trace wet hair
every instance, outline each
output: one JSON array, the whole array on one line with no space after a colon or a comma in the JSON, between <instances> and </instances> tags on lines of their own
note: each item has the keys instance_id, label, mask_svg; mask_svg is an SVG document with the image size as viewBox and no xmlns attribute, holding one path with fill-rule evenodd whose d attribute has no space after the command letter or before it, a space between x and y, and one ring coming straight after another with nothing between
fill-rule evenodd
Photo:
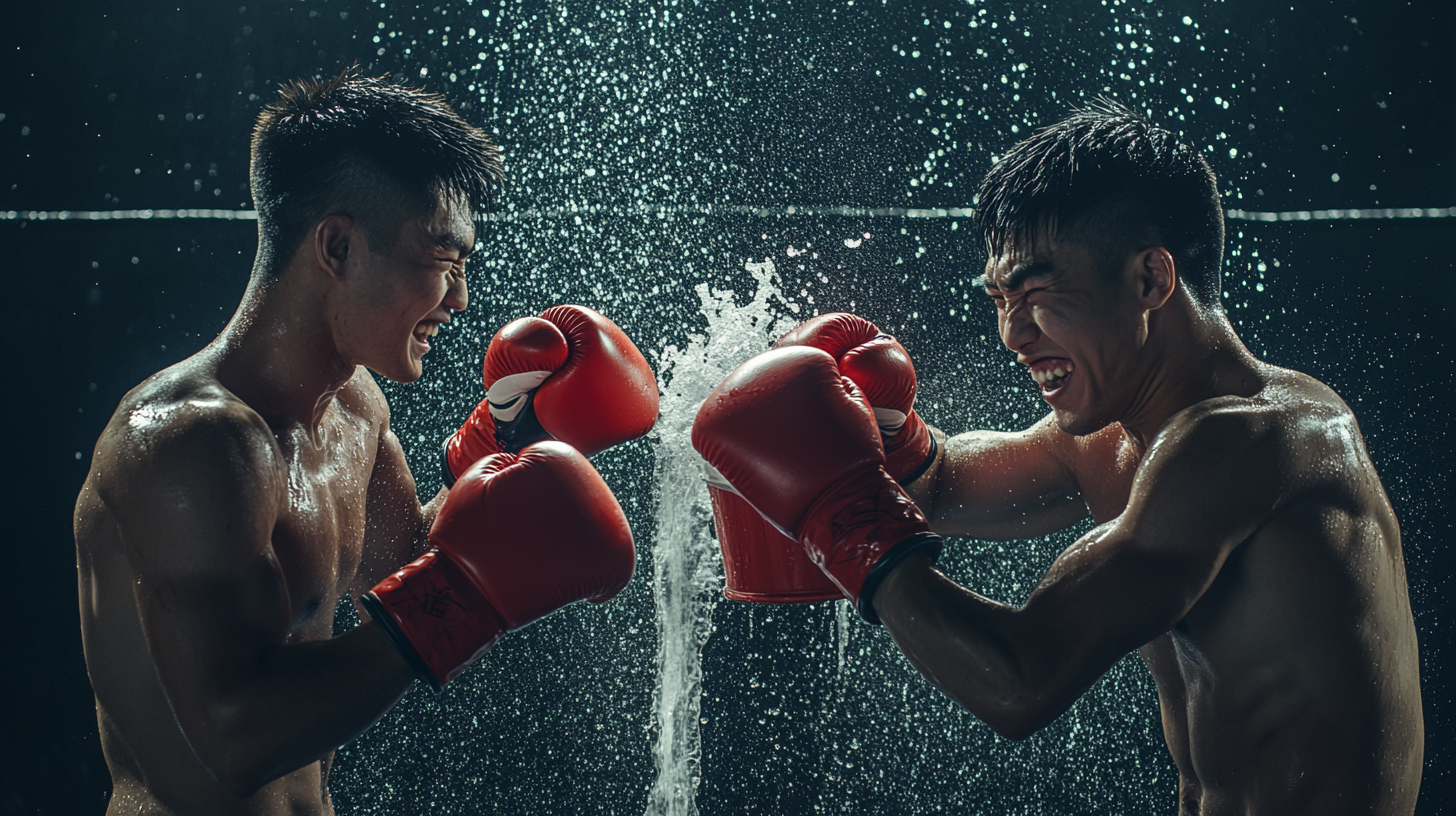
<instances>
[{"instance_id":1,"label":"wet hair","mask_svg":"<svg viewBox=\"0 0 1456 816\"><path fill-rule=\"evenodd\" d=\"M1182 284L1199 306L1221 309L1219 294L1224 235L1223 215L1215 174L1197 151L1117 102L1103 98L1015 145L987 174L980 187L975 215L977 227L988 251L996 258L1014 244L1031 244L1043 237L1085 245L1110 274L1132 250L1163 245L1173 256Z\"/></svg>"},{"instance_id":2,"label":"wet hair","mask_svg":"<svg viewBox=\"0 0 1456 816\"><path fill-rule=\"evenodd\" d=\"M359 224L374 248L388 253L407 219L430 213L443 201L465 203L474 214L487 208L504 181L500 153L485 132L463 121L440 95L393 83L386 77L363 77L355 66L328 80L300 79L282 85L277 100L262 111L254 129L251 147L250 183L259 221L259 256L255 268L268 278L276 278L288 264L298 246L318 220L334 212L348 213Z\"/></svg>"}]
</instances>

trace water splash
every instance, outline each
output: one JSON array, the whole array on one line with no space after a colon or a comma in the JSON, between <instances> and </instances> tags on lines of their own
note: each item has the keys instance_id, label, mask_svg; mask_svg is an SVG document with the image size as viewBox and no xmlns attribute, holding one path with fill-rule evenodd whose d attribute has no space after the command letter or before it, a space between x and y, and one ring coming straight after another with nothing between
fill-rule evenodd
<instances>
[{"instance_id":1,"label":"water splash","mask_svg":"<svg viewBox=\"0 0 1456 816\"><path fill-rule=\"evenodd\" d=\"M658 613L657 679L653 697L654 760L657 776L650 789L646 813L696 816L695 794L701 782L701 651L711 632L711 615L722 584L721 556L712 535L710 502L699 475L699 457L690 445L691 425L704 398L738 363L759 352L792 326L792 320L774 314L777 304L797 313L798 306L783 299L773 261L745 264L757 287L747 303L737 306L732 290L713 290L704 282L694 287L708 324L705 333L690 335L684 347L667 346L660 360L661 415L655 430L657 459L654 479L659 488L654 549L653 594Z\"/></svg>"},{"instance_id":2,"label":"water splash","mask_svg":"<svg viewBox=\"0 0 1456 816\"><path fill-rule=\"evenodd\" d=\"M847 600L837 601L835 606L836 618L836 630L837 676L843 677L846 666L845 660L849 634L850 605Z\"/></svg>"}]
</instances>

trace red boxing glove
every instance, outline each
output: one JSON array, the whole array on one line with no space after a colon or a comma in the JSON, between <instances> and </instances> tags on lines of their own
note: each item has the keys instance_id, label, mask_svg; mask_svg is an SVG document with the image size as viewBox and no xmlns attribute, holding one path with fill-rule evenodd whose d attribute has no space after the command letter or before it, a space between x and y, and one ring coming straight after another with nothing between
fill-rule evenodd
<instances>
[{"instance_id":1,"label":"red boxing glove","mask_svg":"<svg viewBox=\"0 0 1456 816\"><path fill-rule=\"evenodd\" d=\"M916 378L913 363L902 345L864 318L848 313L829 313L808 320L778 340L775 348L798 345L814 347L826 352L838 361L840 373L855 382L873 409L885 449L886 469L901 485L909 485L922 476L934 460L936 445L928 427L913 409L916 393Z\"/></svg>"},{"instance_id":2,"label":"red boxing glove","mask_svg":"<svg viewBox=\"0 0 1456 816\"><path fill-rule=\"evenodd\" d=\"M577 600L600 602L614 597L632 577L636 554L627 521L613 494L584 456L566 444L550 441L529 446L518 455L497 454L473 464L450 492L430 531L431 550L367 592L360 600L418 674L436 692L487 651L505 631L516 630Z\"/></svg>"},{"instance_id":3,"label":"red boxing glove","mask_svg":"<svg viewBox=\"0 0 1456 816\"><path fill-rule=\"evenodd\" d=\"M873 592L886 573L909 552L926 547L938 554L942 540L931 531L923 515L883 467L883 450L874 416L853 382L842 376L833 357L815 348L787 347L763 353L739 366L713 391L698 412L692 431L692 445L755 509L779 529L796 540L871 623L879 623L872 605Z\"/></svg>"},{"instance_id":4,"label":"red boxing glove","mask_svg":"<svg viewBox=\"0 0 1456 816\"><path fill-rule=\"evenodd\" d=\"M615 324L597 312L580 306L555 306L536 317L518 318L500 329L488 346L483 367L487 396L445 446L445 465L447 485L479 459L497 452L517 452L529 444L548 439L562 440L589 456L614 445L643 435L654 425L658 410L658 391L653 373L639 350Z\"/></svg>"},{"instance_id":5,"label":"red boxing glove","mask_svg":"<svg viewBox=\"0 0 1456 816\"><path fill-rule=\"evenodd\" d=\"M736 492L730 483L704 462L707 471L704 475L711 502L714 527L722 555L725 579L724 596L731 600L764 603L808 603L843 598L844 594L814 562L810 561L800 544L773 526Z\"/></svg>"}]
</instances>

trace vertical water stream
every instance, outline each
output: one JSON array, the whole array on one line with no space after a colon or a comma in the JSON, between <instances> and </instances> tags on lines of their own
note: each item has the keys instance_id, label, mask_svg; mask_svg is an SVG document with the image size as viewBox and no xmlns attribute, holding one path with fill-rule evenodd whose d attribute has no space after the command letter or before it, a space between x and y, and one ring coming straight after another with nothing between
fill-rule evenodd
<instances>
[{"instance_id":1,"label":"vertical water stream","mask_svg":"<svg viewBox=\"0 0 1456 816\"><path fill-rule=\"evenodd\" d=\"M700 478L699 457L690 444L691 424L704 397L741 361L764 349L792 323L773 314L788 305L779 290L772 260L745 265L757 285L748 303L737 305L732 290L715 290L703 282L694 287L708 324L704 333L691 335L684 347L668 346L660 359L661 415L657 425L655 481L659 488L653 554L653 595L657 608L658 654L652 709L656 777L649 792L646 813L678 816L698 813L694 797L701 782L701 740L699 726L702 684L701 651L711 632L711 614L722 586L721 557L712 534L709 498Z\"/></svg>"}]
</instances>

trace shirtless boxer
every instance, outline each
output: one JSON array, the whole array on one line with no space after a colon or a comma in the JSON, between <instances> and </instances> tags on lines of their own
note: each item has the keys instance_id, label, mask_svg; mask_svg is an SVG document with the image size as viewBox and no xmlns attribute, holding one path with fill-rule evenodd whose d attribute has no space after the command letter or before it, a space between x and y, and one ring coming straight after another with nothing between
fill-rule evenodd
<instances>
[{"instance_id":1,"label":"shirtless boxer","mask_svg":"<svg viewBox=\"0 0 1456 816\"><path fill-rule=\"evenodd\" d=\"M644 359L610 321L582 307L561 307L507 324L486 352L488 398L446 445L449 487L422 508L383 396L367 369L401 383L419 379L431 336L468 304L464 264L475 243L473 218L502 180L498 149L436 96L347 72L331 81L293 83L261 116L253 136L251 179L259 214L259 248L252 277L237 312L220 336L198 354L148 379L124 398L101 438L75 511L83 640L105 756L114 782L109 814L332 814L326 779L333 749L358 735L400 699L417 677L438 690L510 631L577 600L606 601L629 582L635 561L630 532L616 500L583 456L646 432L656 417L657 391ZM346 591L367 605L361 626L331 638L335 605Z\"/></svg>"},{"instance_id":2,"label":"shirtless boxer","mask_svg":"<svg viewBox=\"0 0 1456 816\"><path fill-rule=\"evenodd\" d=\"M932 429L906 458L915 380L907 357L875 349L887 342L869 322L843 315L817 318L734 372L706 401L694 428L695 446L751 504L805 548L869 620L882 620L897 645L927 679L1007 738L1023 738L1053 721L1129 650L1139 649L1158 686L1165 736L1180 775L1181 814L1410 814L1422 774L1423 730L1416 641L1397 522L1349 407L1325 384L1256 359L1241 343L1219 303L1223 224L1215 178L1197 152L1127 111L1103 106L1081 112L1017 145L982 182L976 218L990 255L982 283L996 305L1000 335L1052 408L1049 416L1020 433L974 431L947 439ZM1061 554L1022 607L995 602L951 581L933 567L942 534L996 540L1037 537L1089 517L1098 526ZM902 426L883 428L887 408Z\"/></svg>"}]
</instances>

